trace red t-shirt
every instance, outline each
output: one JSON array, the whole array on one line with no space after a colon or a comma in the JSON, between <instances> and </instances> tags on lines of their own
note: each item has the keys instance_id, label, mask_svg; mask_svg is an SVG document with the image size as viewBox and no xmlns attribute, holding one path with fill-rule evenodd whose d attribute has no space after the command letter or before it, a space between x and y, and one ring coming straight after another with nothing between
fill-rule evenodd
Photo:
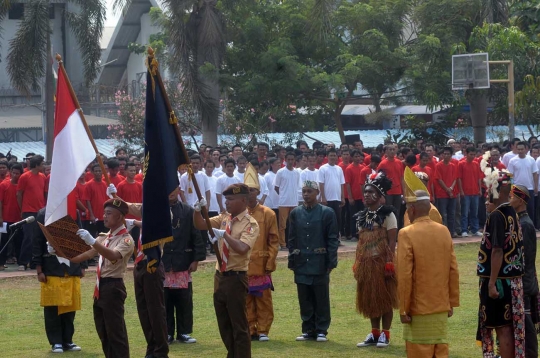
<instances>
[{"instance_id":1,"label":"red t-shirt","mask_svg":"<svg viewBox=\"0 0 540 358\"><path fill-rule=\"evenodd\" d=\"M352 162L344 171L345 181L350 185L353 198L355 201L358 200L362 201L363 199L362 191L362 187L365 182L365 177L363 182L361 174L362 170L366 167L363 165L354 165Z\"/></svg>"},{"instance_id":2,"label":"red t-shirt","mask_svg":"<svg viewBox=\"0 0 540 358\"><path fill-rule=\"evenodd\" d=\"M140 183L144 182L143 181L143 175L142 173L138 173L137 175L136 173L134 180Z\"/></svg>"},{"instance_id":3,"label":"red t-shirt","mask_svg":"<svg viewBox=\"0 0 540 358\"><path fill-rule=\"evenodd\" d=\"M30 171L22 174L19 179L17 189L19 191L23 191L22 202L22 213L31 212L35 213L37 212L46 205L45 194L47 191L45 184L46 178L43 173L34 174Z\"/></svg>"},{"instance_id":4,"label":"red t-shirt","mask_svg":"<svg viewBox=\"0 0 540 358\"><path fill-rule=\"evenodd\" d=\"M106 182L102 180L98 182L92 180L87 182L84 189L84 201L85 205L87 201L89 201L93 211L94 215L97 220L102 221L103 219L104 210L103 205L109 198L106 193L107 186Z\"/></svg>"},{"instance_id":5,"label":"red t-shirt","mask_svg":"<svg viewBox=\"0 0 540 358\"><path fill-rule=\"evenodd\" d=\"M89 182L89 181L93 180L94 176L92 172L93 171L87 171L84 176L85 180L85 182Z\"/></svg>"},{"instance_id":6,"label":"red t-shirt","mask_svg":"<svg viewBox=\"0 0 540 358\"><path fill-rule=\"evenodd\" d=\"M0 202L2 202L2 217L4 222L12 223L17 222L21 220L21 211L16 197L18 184L12 184L10 180L5 180L0 183Z\"/></svg>"},{"instance_id":7,"label":"red t-shirt","mask_svg":"<svg viewBox=\"0 0 540 358\"><path fill-rule=\"evenodd\" d=\"M109 175L109 179L111 183L118 187L119 184L126 178L119 174L118 174L115 176L114 177Z\"/></svg>"},{"instance_id":8,"label":"red t-shirt","mask_svg":"<svg viewBox=\"0 0 540 358\"><path fill-rule=\"evenodd\" d=\"M369 166L369 165L371 161L371 155L366 153L362 153L364 154L364 158L363 165L368 166Z\"/></svg>"},{"instance_id":9,"label":"red t-shirt","mask_svg":"<svg viewBox=\"0 0 540 358\"><path fill-rule=\"evenodd\" d=\"M341 158L339 158L338 165L342 170L343 172L346 183L347 183L347 177L346 179L345 174L346 168L352 163L350 163L346 165L342 162ZM348 192L345 187L344 194L344 198L347 199L348 199ZM352 191L352 188L351 189Z\"/></svg>"},{"instance_id":10,"label":"red t-shirt","mask_svg":"<svg viewBox=\"0 0 540 358\"><path fill-rule=\"evenodd\" d=\"M84 198L85 196L85 187L86 183L84 184L77 182L76 186L73 191L75 195L75 199L80 201L86 208L87 204ZM83 212L81 212L81 219L85 221L89 221L90 217L88 209L87 209Z\"/></svg>"},{"instance_id":11,"label":"red t-shirt","mask_svg":"<svg viewBox=\"0 0 540 358\"><path fill-rule=\"evenodd\" d=\"M451 161L449 164L445 164L443 160L442 162L437 163L434 176L435 184L434 182L435 190L435 194L436 198L449 198L449 196L445 190L441 186L438 181L440 179L444 182L447 187L450 187L457 178L457 170L456 166ZM457 183L453 190L454 196L457 194Z\"/></svg>"},{"instance_id":12,"label":"red t-shirt","mask_svg":"<svg viewBox=\"0 0 540 358\"><path fill-rule=\"evenodd\" d=\"M133 183L129 183L126 179L118 185L117 190L117 195L123 200L129 203L142 203L142 184L136 181ZM126 218L131 219L139 219L141 218L131 215L127 215Z\"/></svg>"},{"instance_id":13,"label":"red t-shirt","mask_svg":"<svg viewBox=\"0 0 540 358\"><path fill-rule=\"evenodd\" d=\"M403 163L399 160L395 158L392 160L386 159L382 160L377 169L377 172L381 170L385 172L386 176L392 181L392 187L387 193L387 195L401 195L402 193L401 179L403 178L404 172L404 167Z\"/></svg>"},{"instance_id":14,"label":"red t-shirt","mask_svg":"<svg viewBox=\"0 0 540 358\"><path fill-rule=\"evenodd\" d=\"M460 178L462 187L464 194L468 196L473 195L479 195L480 188L479 184L479 180L484 177L482 172L481 172L479 164L473 160L472 162L465 161L458 163L458 177Z\"/></svg>"}]
</instances>

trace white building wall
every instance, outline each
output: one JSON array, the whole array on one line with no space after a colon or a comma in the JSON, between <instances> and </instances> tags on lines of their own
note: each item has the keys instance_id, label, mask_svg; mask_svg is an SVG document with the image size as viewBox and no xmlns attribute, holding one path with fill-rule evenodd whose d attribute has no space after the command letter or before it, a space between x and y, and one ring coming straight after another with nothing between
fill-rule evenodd
<instances>
[{"instance_id":1,"label":"white building wall","mask_svg":"<svg viewBox=\"0 0 540 358\"><path fill-rule=\"evenodd\" d=\"M146 58L145 54L139 54L131 53L128 61L127 68L127 74L128 84L131 85L133 81L137 81L137 74L140 73L146 72L146 67L145 62ZM150 36L160 32L160 27L152 25L152 22L148 13L142 15L140 20L141 22L141 30L137 38L136 43L145 45L150 42ZM142 80L145 81L145 77L143 76Z\"/></svg>"}]
</instances>

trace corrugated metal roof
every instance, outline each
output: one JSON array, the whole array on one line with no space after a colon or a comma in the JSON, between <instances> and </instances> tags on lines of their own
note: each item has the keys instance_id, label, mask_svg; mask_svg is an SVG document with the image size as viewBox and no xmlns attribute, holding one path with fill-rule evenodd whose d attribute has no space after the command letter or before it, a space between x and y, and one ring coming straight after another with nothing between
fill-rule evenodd
<instances>
[{"instance_id":1,"label":"corrugated metal roof","mask_svg":"<svg viewBox=\"0 0 540 358\"><path fill-rule=\"evenodd\" d=\"M387 110L391 112L395 115L413 115L432 114L437 112L441 109L438 108L434 110L429 110L428 106L420 105L407 105L405 106L381 106L382 110ZM371 105L345 105L341 115L364 115L375 112L375 107Z\"/></svg>"},{"instance_id":2,"label":"corrugated metal roof","mask_svg":"<svg viewBox=\"0 0 540 358\"><path fill-rule=\"evenodd\" d=\"M0 129L15 128L42 128L42 111L38 108L31 106L27 106L25 107L0 107ZM90 115L85 115L88 125L93 126L103 125L118 124L118 120Z\"/></svg>"},{"instance_id":3,"label":"corrugated metal roof","mask_svg":"<svg viewBox=\"0 0 540 358\"><path fill-rule=\"evenodd\" d=\"M45 144L42 142L12 142L8 143L0 143L0 152L6 154L11 148L13 153L20 159L25 157L26 153L31 152L38 154L45 155ZM345 131L345 135L360 134L365 147L374 147L382 143L387 134L386 130L365 130L363 131ZM333 143L337 145L341 142L338 132L306 132L302 139L306 141L310 148L315 140L325 143ZM113 156L116 149L119 145L117 141L110 139L96 139L96 144L100 152L107 156ZM494 126L487 128L487 138L488 142L494 142L499 141L498 135L507 135L508 130L508 126ZM464 136L472 139L473 135L473 128L462 128L455 131L449 131L448 137L460 138ZM271 143L288 144L282 142L291 134L281 133L269 133L268 137ZM530 135L527 127L519 125L515 129L516 136L520 138L528 138ZM229 135L220 135L217 142L226 141L233 144L235 138ZM406 133L408 130L390 130L390 134ZM202 144L202 136L195 136L198 145ZM186 135L185 139L192 138Z\"/></svg>"}]
</instances>

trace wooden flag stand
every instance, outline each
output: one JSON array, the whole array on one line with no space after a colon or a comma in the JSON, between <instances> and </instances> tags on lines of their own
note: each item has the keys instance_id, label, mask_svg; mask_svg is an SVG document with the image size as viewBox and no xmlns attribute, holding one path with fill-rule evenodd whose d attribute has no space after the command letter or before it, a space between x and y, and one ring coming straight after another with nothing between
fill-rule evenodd
<instances>
[{"instance_id":1,"label":"wooden flag stand","mask_svg":"<svg viewBox=\"0 0 540 358\"><path fill-rule=\"evenodd\" d=\"M155 72L150 74L155 77L155 79L163 95L167 111L169 114L171 119L174 119L174 123L170 123L173 125L175 134L178 144L183 152L184 156L187 160L188 169L188 173L190 176L199 201L203 199L202 195L195 176L191 168L190 160L182 139L181 133L173 110L171 105L159 70L156 65ZM206 206L201 208L201 213L207 225L208 231L212 238L216 238L214 234ZM222 260L217 242L217 241L212 244L217 260L219 267L222 265ZM150 67L155 58L153 49L149 46L148 51L148 67ZM207 203L208 206L211 203Z\"/></svg>"}]
</instances>

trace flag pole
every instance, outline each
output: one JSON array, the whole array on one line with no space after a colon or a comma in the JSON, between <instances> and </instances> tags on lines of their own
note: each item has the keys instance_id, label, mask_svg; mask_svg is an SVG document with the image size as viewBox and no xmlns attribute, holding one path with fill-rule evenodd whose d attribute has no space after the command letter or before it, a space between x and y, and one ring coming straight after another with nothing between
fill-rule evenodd
<instances>
[{"instance_id":1,"label":"flag pole","mask_svg":"<svg viewBox=\"0 0 540 358\"><path fill-rule=\"evenodd\" d=\"M199 201L203 198L195 176L191 168L191 162L183 142L180 130L176 119L175 123L172 123L177 141L188 163L188 175L191 177L193 185ZM155 76L152 72L151 75L156 77L156 80L163 95L167 111L172 118L176 118L168 97L159 69L156 66ZM212 238L215 237L206 206L201 208L201 213L207 225L208 231ZM212 244L220 268L222 264L222 260L217 242L217 241ZM152 62L155 58L153 49L149 46L148 51L148 66L150 71ZM211 203L207 203L208 206Z\"/></svg>"},{"instance_id":2,"label":"flag pole","mask_svg":"<svg viewBox=\"0 0 540 358\"><path fill-rule=\"evenodd\" d=\"M62 58L60 54L56 54L56 59L59 65L59 69L63 74L67 84L71 97L74 102L86 132L91 143L94 149L96 156L98 162L102 171L105 181L109 185L111 183L107 172L106 172L104 164L98 149L96 145L92 134L87 123L82 109L70 81L63 64Z\"/></svg>"}]
</instances>

